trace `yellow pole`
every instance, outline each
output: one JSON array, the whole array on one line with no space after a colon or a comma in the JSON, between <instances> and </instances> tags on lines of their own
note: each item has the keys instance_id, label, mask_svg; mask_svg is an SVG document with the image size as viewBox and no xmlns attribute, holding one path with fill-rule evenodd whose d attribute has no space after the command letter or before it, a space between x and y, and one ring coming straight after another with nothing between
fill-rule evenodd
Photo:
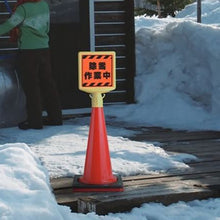
<instances>
[{"instance_id":1,"label":"yellow pole","mask_svg":"<svg viewBox=\"0 0 220 220\"><path fill-rule=\"evenodd\" d=\"M101 93L95 92L97 93L92 93L90 96L92 100L92 107L103 107L103 97Z\"/></svg>"}]
</instances>

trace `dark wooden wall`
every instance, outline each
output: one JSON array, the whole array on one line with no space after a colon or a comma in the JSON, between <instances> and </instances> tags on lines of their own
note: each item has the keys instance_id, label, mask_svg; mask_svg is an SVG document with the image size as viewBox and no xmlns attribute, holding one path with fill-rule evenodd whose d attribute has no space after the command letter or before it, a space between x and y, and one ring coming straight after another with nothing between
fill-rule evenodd
<instances>
[{"instance_id":1,"label":"dark wooden wall","mask_svg":"<svg viewBox=\"0 0 220 220\"><path fill-rule=\"evenodd\" d=\"M134 102L134 84L135 66L134 29L134 18L133 9L134 5L132 0L105 1L95 0L94 10L95 14L94 18L95 24L95 51L116 51L116 90L110 93L106 97L106 102L123 102L130 103Z\"/></svg>"}]
</instances>

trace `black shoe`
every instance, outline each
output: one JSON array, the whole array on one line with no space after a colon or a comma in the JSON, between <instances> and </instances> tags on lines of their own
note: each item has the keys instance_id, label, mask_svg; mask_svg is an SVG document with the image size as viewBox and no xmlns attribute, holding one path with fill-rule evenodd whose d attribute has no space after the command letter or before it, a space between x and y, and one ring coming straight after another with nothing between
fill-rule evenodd
<instances>
[{"instance_id":1,"label":"black shoe","mask_svg":"<svg viewBox=\"0 0 220 220\"><path fill-rule=\"evenodd\" d=\"M43 125L56 126L62 125L63 124L62 120L51 120L47 118L44 118L43 121Z\"/></svg>"},{"instance_id":2,"label":"black shoe","mask_svg":"<svg viewBox=\"0 0 220 220\"><path fill-rule=\"evenodd\" d=\"M28 121L25 121L18 124L19 129L25 130L32 129L41 129L44 127L42 125L36 126L34 126L30 125Z\"/></svg>"}]
</instances>

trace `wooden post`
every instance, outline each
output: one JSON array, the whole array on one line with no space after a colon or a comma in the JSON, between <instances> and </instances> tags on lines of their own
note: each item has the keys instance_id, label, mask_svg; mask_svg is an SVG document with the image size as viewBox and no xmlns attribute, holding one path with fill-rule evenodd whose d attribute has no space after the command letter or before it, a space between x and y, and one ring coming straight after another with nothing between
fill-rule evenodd
<instances>
[{"instance_id":1,"label":"wooden post","mask_svg":"<svg viewBox=\"0 0 220 220\"><path fill-rule=\"evenodd\" d=\"M197 22L200 23L201 23L201 0L197 0Z\"/></svg>"},{"instance_id":2,"label":"wooden post","mask_svg":"<svg viewBox=\"0 0 220 220\"><path fill-rule=\"evenodd\" d=\"M158 17L161 18L161 9L160 0L157 0L157 7L158 13Z\"/></svg>"},{"instance_id":3,"label":"wooden post","mask_svg":"<svg viewBox=\"0 0 220 220\"><path fill-rule=\"evenodd\" d=\"M129 74L126 74L127 86L127 103L134 103L135 99L134 88L134 80L136 68L135 57L135 33L134 29L135 25L134 18L134 1L132 0L127 0L126 2L125 0L126 6L126 29L131 30L127 33L126 34L126 44L127 62L127 70L129 70Z\"/></svg>"}]
</instances>

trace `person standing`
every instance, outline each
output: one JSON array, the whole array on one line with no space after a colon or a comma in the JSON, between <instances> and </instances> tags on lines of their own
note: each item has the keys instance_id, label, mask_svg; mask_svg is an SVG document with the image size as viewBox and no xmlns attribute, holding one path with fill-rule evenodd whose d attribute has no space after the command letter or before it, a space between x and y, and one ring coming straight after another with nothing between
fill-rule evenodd
<instances>
[{"instance_id":1,"label":"person standing","mask_svg":"<svg viewBox=\"0 0 220 220\"><path fill-rule=\"evenodd\" d=\"M17 71L20 77L26 98L27 120L18 124L19 129L39 129L43 128L43 125L62 125L62 114L60 101L57 89L52 75L50 59L49 42L49 37L50 13L48 4L43 0L19 0L13 13L9 19L2 24L0 24L0 35L8 33L10 31L17 36L17 41L19 50L18 53L18 62ZM42 114L42 106L44 105L47 112L47 118L43 121Z\"/></svg>"}]
</instances>

